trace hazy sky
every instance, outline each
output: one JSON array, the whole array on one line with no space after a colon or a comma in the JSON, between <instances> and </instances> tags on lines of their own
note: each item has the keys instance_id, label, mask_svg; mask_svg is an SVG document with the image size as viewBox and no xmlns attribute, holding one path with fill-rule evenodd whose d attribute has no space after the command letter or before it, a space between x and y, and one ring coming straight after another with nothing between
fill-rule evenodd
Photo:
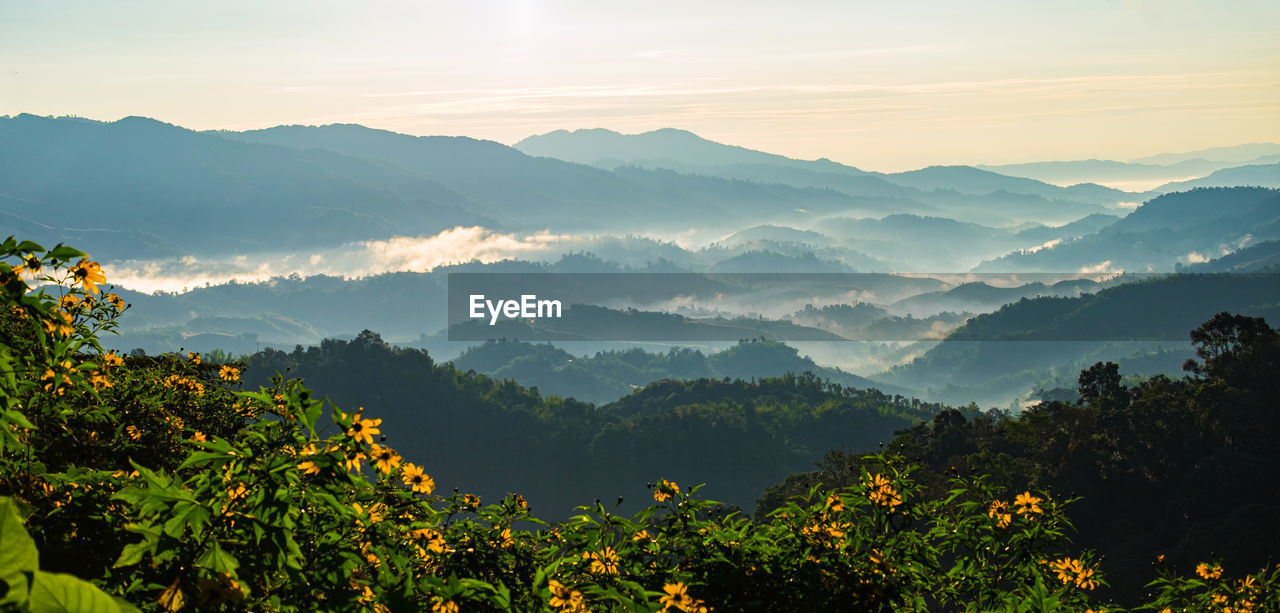
<instances>
[{"instance_id":1,"label":"hazy sky","mask_svg":"<svg viewBox=\"0 0 1280 613\"><path fill-rule=\"evenodd\" d=\"M1121 159L1221 145L1280 140L1280 6L1276 0L1054 0L719 2L554 2L549 0L306 2L79 1L41 2L0 0L0 114L76 115L105 120L141 114L195 129L246 129L282 124L358 123L407 133L465 135L509 143L559 128L604 127L628 133L676 126L718 141L809 159L825 157L875 170L895 170L935 163L990 163L1095 157Z\"/></svg>"}]
</instances>

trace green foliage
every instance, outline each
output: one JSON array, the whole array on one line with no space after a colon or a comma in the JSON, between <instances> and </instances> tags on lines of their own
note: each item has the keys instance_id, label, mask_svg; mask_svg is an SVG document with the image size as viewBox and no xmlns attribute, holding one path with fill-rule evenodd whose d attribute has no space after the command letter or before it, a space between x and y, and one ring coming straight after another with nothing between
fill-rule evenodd
<instances>
[{"instance_id":1,"label":"green foliage","mask_svg":"<svg viewBox=\"0 0 1280 613\"><path fill-rule=\"evenodd\" d=\"M757 522L663 478L649 487L653 504L628 516L598 501L555 526L534 518L524 497L512 494L485 503L471 493L438 494L434 479L381 441L381 419L331 406L291 379L244 390L239 364L208 364L197 354L125 359L100 349L95 334L110 329L121 308L109 295L98 299L96 267L71 252L7 241L0 257L41 263L19 271L0 261L3 308L32 331L36 342L25 352L3 346L4 447L0 452L0 574L8 603L32 611L125 611L124 599L144 610L365 611L723 611L904 610L1075 611L1096 605L1090 596L1105 583L1093 553L1071 551L1065 500L1032 490L1003 496L982 477L953 476L934 497L900 455L866 457L855 480L840 488L810 488ZM519 388L459 376L455 383L479 386L495 403L536 399ZM1262 572L1238 598L1261 606L1280 578ZM1202 584L1169 578L1158 602L1195 597ZM372 334L351 343L371 357L382 351ZM964 421L960 412L944 412L944 420ZM541 406L523 408L537 421ZM32 289L27 278L52 284Z\"/></svg>"},{"instance_id":2,"label":"green foliage","mask_svg":"<svg viewBox=\"0 0 1280 613\"><path fill-rule=\"evenodd\" d=\"M1054 401L1038 403L1016 418L997 412L974 416L944 411L928 423L901 432L888 446L922 468L915 476L938 496L955 473L987 475L992 485L1007 493L1029 489L1071 493L1082 498L1072 512L1082 532L1076 541L1107 556L1116 599L1136 603L1147 593L1151 560L1159 556L1186 569L1211 556L1236 569L1275 563L1276 518L1280 512L1274 484L1280 477L1280 456L1274 443L1280 432L1280 413L1274 409L1280 386L1274 374L1280 367L1280 335L1261 319L1220 312L1191 333L1199 360L1189 361L1185 378L1154 377L1127 386L1115 363L1097 363L1079 374L1078 402ZM793 475L767 493L757 513L764 513L819 482L829 487L854 482L865 458L834 452L825 458L816 472Z\"/></svg>"},{"instance_id":3,"label":"green foliage","mask_svg":"<svg viewBox=\"0 0 1280 613\"><path fill-rule=\"evenodd\" d=\"M24 528L13 499L0 496L0 607L15 606L34 613L121 613L138 610L126 602L113 598L91 583L71 575L45 572L39 569L39 555L35 543Z\"/></svg>"}]
</instances>

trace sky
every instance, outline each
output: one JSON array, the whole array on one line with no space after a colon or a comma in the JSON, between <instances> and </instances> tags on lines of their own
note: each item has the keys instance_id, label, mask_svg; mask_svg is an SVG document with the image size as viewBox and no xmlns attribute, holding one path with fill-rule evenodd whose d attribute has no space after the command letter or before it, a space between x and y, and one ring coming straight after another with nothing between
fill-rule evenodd
<instances>
[{"instance_id":1,"label":"sky","mask_svg":"<svg viewBox=\"0 0 1280 613\"><path fill-rule=\"evenodd\" d=\"M631 133L675 126L713 140L808 160L824 157L870 170L895 171L935 164L988 164L1092 158L1121 159L1250 142L1280 142L1280 2L1269 0L991 0L735 2L556 2L548 0L220 2L71 0L50 3L0 0L0 114L74 115L107 121L138 114L194 129L251 129L283 124L355 123L411 134L464 135L507 143L554 130L601 127Z\"/></svg>"}]
</instances>

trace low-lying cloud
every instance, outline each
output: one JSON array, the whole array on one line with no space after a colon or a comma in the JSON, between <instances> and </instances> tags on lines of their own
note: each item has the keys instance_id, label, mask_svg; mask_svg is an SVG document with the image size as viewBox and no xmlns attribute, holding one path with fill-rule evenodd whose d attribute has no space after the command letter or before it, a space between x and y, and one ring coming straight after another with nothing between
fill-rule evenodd
<instances>
[{"instance_id":1,"label":"low-lying cloud","mask_svg":"<svg viewBox=\"0 0 1280 613\"><path fill-rule=\"evenodd\" d=\"M260 282L276 277L325 275L354 278L404 271L427 272L446 265L477 261L491 263L514 258L529 260L550 260L569 250L586 246L593 237L542 232L523 234L497 232L483 227L456 227L428 237L405 237L350 243L337 248L308 253L269 253L216 258L200 258L192 256L156 261L130 260L104 263L104 268L110 283L141 292L176 292L229 282Z\"/></svg>"}]
</instances>

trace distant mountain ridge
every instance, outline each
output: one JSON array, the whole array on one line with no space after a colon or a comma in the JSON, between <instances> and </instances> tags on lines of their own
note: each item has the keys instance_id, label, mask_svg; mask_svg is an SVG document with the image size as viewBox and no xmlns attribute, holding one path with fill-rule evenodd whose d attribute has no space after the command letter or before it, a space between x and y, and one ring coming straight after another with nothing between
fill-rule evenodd
<instances>
[{"instance_id":1,"label":"distant mountain ridge","mask_svg":"<svg viewBox=\"0 0 1280 613\"><path fill-rule=\"evenodd\" d=\"M1280 239L1280 190L1254 187L1214 187L1167 194L1153 198L1120 220L1093 233L1039 251L1014 253L985 262L973 270L981 272L1058 272L1078 270L1148 272L1173 272L1179 265L1201 261L1239 249L1253 242Z\"/></svg>"},{"instance_id":2,"label":"distant mountain ridge","mask_svg":"<svg viewBox=\"0 0 1280 613\"><path fill-rule=\"evenodd\" d=\"M1008 176L968 166L935 166L899 173L870 172L825 159L807 161L714 142L687 131L666 128L638 134L628 135L604 129L558 130L550 133L527 137L513 146L529 154L594 165L635 164L650 166L666 163L674 169L773 165L805 170L815 173L875 177L897 185L928 190L943 188L956 189L964 193L984 194L1003 189L1015 193L1046 195L1061 198L1072 194L1069 190L1030 179ZM1103 194L1117 197L1123 194L1117 190L1102 189L1091 194L1089 203Z\"/></svg>"},{"instance_id":3,"label":"distant mountain ridge","mask_svg":"<svg viewBox=\"0 0 1280 613\"><path fill-rule=\"evenodd\" d=\"M109 123L18 115L0 121L0 214L37 232L28 238L54 242L68 238L100 259L183 253L200 254L292 249L390 236L407 228L431 234L456 225L503 226L475 209L471 202L444 185L363 160L321 151L300 152L282 148L237 142L144 118L132 117ZM144 249L119 239L123 236L139 237ZM391 185L403 186L399 195L387 190Z\"/></svg>"},{"instance_id":4,"label":"distant mountain ridge","mask_svg":"<svg viewBox=\"0 0 1280 613\"><path fill-rule=\"evenodd\" d=\"M1131 160L1134 163L1157 164L1173 164L1189 160L1200 159L1229 162L1244 162L1268 155L1280 155L1280 143L1247 143L1238 145L1214 147L1181 153L1164 153Z\"/></svg>"},{"instance_id":5,"label":"distant mountain ridge","mask_svg":"<svg viewBox=\"0 0 1280 613\"><path fill-rule=\"evenodd\" d=\"M1160 194L1206 187L1254 186L1255 187L1280 188L1280 163L1272 163L1230 167L1217 170L1207 176L1196 179L1169 183L1156 188L1151 192Z\"/></svg>"},{"instance_id":6,"label":"distant mountain ridge","mask_svg":"<svg viewBox=\"0 0 1280 613\"><path fill-rule=\"evenodd\" d=\"M717 165L768 164L804 168L818 172L864 175L870 174L857 168L826 160L804 161L732 145L727 145L708 140L688 131L672 128L665 128L634 135L626 135L607 129L595 128L570 131L558 130L546 134L528 137L516 143L513 147L530 155L553 158L590 165L609 160L639 161L643 160L675 162L694 165Z\"/></svg>"},{"instance_id":7,"label":"distant mountain ridge","mask_svg":"<svg viewBox=\"0 0 1280 613\"><path fill-rule=\"evenodd\" d=\"M1192 355L1187 330L1221 310L1274 319L1280 316L1280 284L1275 273L1193 274L1171 275L1121 284L1073 297L1051 296L1018 300L991 313L972 317L944 340L913 361L874 376L879 380L920 389L928 398L956 403L1004 404L1030 391L1035 384L1063 373L1070 375L1096 361L1142 363L1142 374L1178 373L1183 361Z\"/></svg>"},{"instance_id":8,"label":"distant mountain ridge","mask_svg":"<svg viewBox=\"0 0 1280 613\"><path fill-rule=\"evenodd\" d=\"M517 341L491 341L472 347L451 362L461 370L472 370L499 379L512 379L527 387L533 387L543 393L598 403L612 402L661 379L691 380L701 378L729 378L745 380L809 372L822 379L851 388L862 389L878 389L886 394L911 395L910 389L881 383L836 369L817 365L807 356L801 356L796 349L781 343L755 340L741 342L732 347L706 354L693 349L673 349L665 353L651 353L638 348L619 351L598 352L593 356L579 357L551 344L534 344Z\"/></svg>"}]
</instances>

